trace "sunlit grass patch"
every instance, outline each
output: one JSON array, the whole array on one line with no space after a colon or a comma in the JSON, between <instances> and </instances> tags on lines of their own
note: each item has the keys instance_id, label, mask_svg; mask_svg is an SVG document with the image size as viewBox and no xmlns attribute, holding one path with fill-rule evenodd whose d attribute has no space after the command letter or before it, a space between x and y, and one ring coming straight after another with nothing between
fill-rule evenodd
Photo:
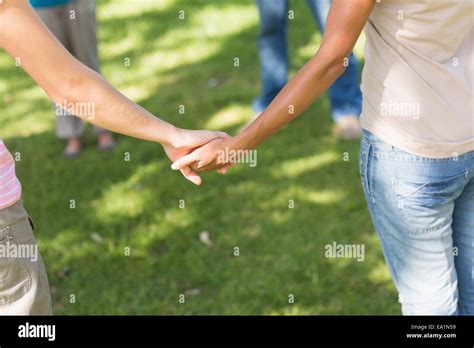
<instances>
[{"instance_id":1,"label":"sunlit grass patch","mask_svg":"<svg viewBox=\"0 0 474 348\"><path fill-rule=\"evenodd\" d=\"M252 113L249 105L233 104L220 110L216 113L209 119L205 125L206 128L215 129L224 129L240 125L249 120Z\"/></svg>"},{"instance_id":2,"label":"sunlit grass patch","mask_svg":"<svg viewBox=\"0 0 474 348\"><path fill-rule=\"evenodd\" d=\"M286 161L272 170L272 174L278 177L285 176L289 177L293 176L294 177L302 174L306 172L315 170L321 167L329 164L334 163L339 159L337 154L334 152L324 152L326 153L312 155L307 157L289 160Z\"/></svg>"}]
</instances>

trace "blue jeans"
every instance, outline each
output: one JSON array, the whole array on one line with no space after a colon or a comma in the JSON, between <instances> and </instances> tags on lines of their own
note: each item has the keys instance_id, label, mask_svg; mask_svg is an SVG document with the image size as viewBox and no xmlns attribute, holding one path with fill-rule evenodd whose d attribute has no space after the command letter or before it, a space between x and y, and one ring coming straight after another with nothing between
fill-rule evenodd
<instances>
[{"instance_id":1,"label":"blue jeans","mask_svg":"<svg viewBox=\"0 0 474 348\"><path fill-rule=\"evenodd\" d=\"M287 83L289 61L287 49L287 34L288 0L257 0L260 16L260 31L258 39L258 50L260 59L262 84L263 88L262 95L255 99L252 104L254 112L261 112L266 108ZM332 115L335 122L343 115L359 115L361 111L361 105L362 99L359 84L359 63L352 53L349 57L349 65L344 72L329 89L328 94L330 100ZM326 22L326 18L331 4L331 0L307 0L308 5L319 27L323 31Z\"/></svg>"},{"instance_id":2,"label":"blue jeans","mask_svg":"<svg viewBox=\"0 0 474 348\"><path fill-rule=\"evenodd\" d=\"M382 141L374 135L364 130L362 139L359 164L363 188L375 229L380 239L385 259L399 294L403 315L474 315L474 285L473 281L474 241L474 151L453 158L437 159L417 156L403 151Z\"/></svg>"}]
</instances>

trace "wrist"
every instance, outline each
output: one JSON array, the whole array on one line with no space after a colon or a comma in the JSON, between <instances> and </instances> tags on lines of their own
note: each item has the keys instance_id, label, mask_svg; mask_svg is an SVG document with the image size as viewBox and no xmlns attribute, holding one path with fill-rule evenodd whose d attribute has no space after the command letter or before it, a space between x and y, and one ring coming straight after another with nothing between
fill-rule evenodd
<instances>
[{"instance_id":1,"label":"wrist","mask_svg":"<svg viewBox=\"0 0 474 348\"><path fill-rule=\"evenodd\" d=\"M163 147L179 148L179 142L182 136L182 129L179 128L171 124L168 124L168 128L166 130L163 134L166 135L160 140L157 141L162 144Z\"/></svg>"},{"instance_id":2,"label":"wrist","mask_svg":"<svg viewBox=\"0 0 474 348\"><path fill-rule=\"evenodd\" d=\"M238 149L246 149L248 150L256 148L259 142L255 139L252 133L247 131L243 131L231 139L230 140L233 148Z\"/></svg>"}]
</instances>

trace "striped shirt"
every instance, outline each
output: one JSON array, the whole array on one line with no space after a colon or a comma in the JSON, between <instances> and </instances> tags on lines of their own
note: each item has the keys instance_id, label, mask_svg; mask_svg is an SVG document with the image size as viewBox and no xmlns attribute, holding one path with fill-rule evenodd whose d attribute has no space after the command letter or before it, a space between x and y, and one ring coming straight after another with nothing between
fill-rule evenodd
<instances>
[{"instance_id":1,"label":"striped shirt","mask_svg":"<svg viewBox=\"0 0 474 348\"><path fill-rule=\"evenodd\" d=\"M9 151L6 148L2 140L0 138L0 209L4 209L12 205L18 201L21 197L21 186L19 181L16 176L15 171L15 163L13 158Z\"/></svg>"}]
</instances>

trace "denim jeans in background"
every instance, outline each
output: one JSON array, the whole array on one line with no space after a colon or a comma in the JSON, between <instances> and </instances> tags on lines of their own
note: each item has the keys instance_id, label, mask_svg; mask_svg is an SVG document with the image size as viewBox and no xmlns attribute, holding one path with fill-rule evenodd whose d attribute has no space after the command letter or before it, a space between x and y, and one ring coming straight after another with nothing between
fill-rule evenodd
<instances>
[{"instance_id":1,"label":"denim jeans in background","mask_svg":"<svg viewBox=\"0 0 474 348\"><path fill-rule=\"evenodd\" d=\"M398 291L403 314L408 315L474 315L474 182L474 152L443 159L421 157L403 151L384 142L372 134L364 130L361 146L360 159L360 172L366 199L375 229L380 239L385 259Z\"/></svg>"},{"instance_id":2,"label":"denim jeans in background","mask_svg":"<svg viewBox=\"0 0 474 348\"><path fill-rule=\"evenodd\" d=\"M261 96L255 99L252 104L254 112L261 112L267 107L285 85L287 82L289 61L287 49L288 0L257 0L260 16L260 31L258 39L258 49L260 60L263 92ZM351 52L348 66L343 74L334 83L329 89L328 94L331 106L332 116L335 122L340 117L346 115L359 115L361 111L361 95L359 83L359 65L357 60ZM331 0L307 0L308 5L320 29L324 30L327 15L331 4Z\"/></svg>"}]
</instances>

